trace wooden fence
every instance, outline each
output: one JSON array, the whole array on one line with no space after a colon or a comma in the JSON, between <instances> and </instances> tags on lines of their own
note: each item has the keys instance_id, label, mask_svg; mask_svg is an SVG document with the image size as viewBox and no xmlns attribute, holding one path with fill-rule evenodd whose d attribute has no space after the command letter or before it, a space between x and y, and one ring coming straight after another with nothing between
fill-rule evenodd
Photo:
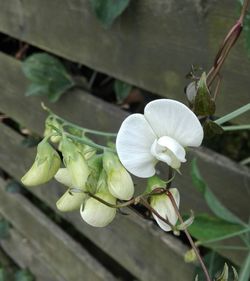
<instances>
[{"instance_id":1,"label":"wooden fence","mask_svg":"<svg viewBox=\"0 0 250 281\"><path fill-rule=\"evenodd\" d=\"M205 6L200 1L159 1L154 4L148 0L132 1L128 9L109 30L103 29L92 14L87 0L40 0L6 1L0 0L0 31L13 37L70 60L84 64L92 68L164 96L183 100L184 76L192 63L199 63L206 67L211 64L215 52L228 27L233 23L237 16L237 9L235 1L227 0L206 2ZM192 280L194 266L184 262L183 255L187 249L178 239L162 231L150 221L146 221L129 209L129 216L118 216L111 225L103 229L97 229L90 227L83 222L77 212L58 214L85 239L83 243L78 242L39 209L25 195L5 192L5 180L0 180L0 214L12 224L9 238L1 241L1 245L14 260L22 267L28 267L38 280L76 281L81 280L119 280L119 274L114 268L116 264L127 277L123 280L171 280L175 281ZM211 188L224 204L243 219L249 219L249 170L216 153L205 148L190 150L189 158L197 157L200 168ZM34 132L42 135L46 114L40 107L41 99L35 97L25 98L24 94L28 83L21 70L21 62L0 52L0 112L4 113ZM59 102L50 106L57 114L83 126L116 132L127 113L119 108L103 101L81 90L73 90L65 94ZM248 102L249 76L250 64L246 59L246 52L241 41L234 50L225 68L223 91L219 97L218 113L223 114ZM18 181L34 160L35 150L21 146L23 137L7 125L0 124L0 167ZM183 176L176 179L176 184L181 190L182 208L185 212L192 208L196 212L207 211L207 207L199 194L193 188L190 177L190 163L183 166ZM29 190L56 212L55 202L63 190L55 181ZM220 252L239 264L244 256L240 251L228 252ZM135 179L139 190L146 183ZM246 114L237 120L243 123L247 120Z\"/></svg>"}]
</instances>

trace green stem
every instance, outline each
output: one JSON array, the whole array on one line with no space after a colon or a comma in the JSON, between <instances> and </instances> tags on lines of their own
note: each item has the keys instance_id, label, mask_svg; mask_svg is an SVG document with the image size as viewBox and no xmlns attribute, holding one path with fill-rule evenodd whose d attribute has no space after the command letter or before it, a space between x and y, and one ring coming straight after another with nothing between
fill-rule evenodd
<instances>
[{"instance_id":1,"label":"green stem","mask_svg":"<svg viewBox=\"0 0 250 281\"><path fill-rule=\"evenodd\" d=\"M220 125L235 118L240 115L250 110L250 103L247 104L232 112L214 121L216 124Z\"/></svg>"},{"instance_id":2,"label":"green stem","mask_svg":"<svg viewBox=\"0 0 250 281\"><path fill-rule=\"evenodd\" d=\"M217 250L217 249L230 250L238 250L249 251L250 249L249 247L239 246L225 246L219 245L215 245L209 248L211 248Z\"/></svg>"},{"instance_id":3,"label":"green stem","mask_svg":"<svg viewBox=\"0 0 250 281\"><path fill-rule=\"evenodd\" d=\"M212 239L205 241L200 241L196 242L196 245L204 245L216 242L227 239L237 236L239 236L239 235L250 231L250 228L246 228L244 229L243 229L239 231L229 234L222 236L218 238Z\"/></svg>"},{"instance_id":4,"label":"green stem","mask_svg":"<svg viewBox=\"0 0 250 281\"><path fill-rule=\"evenodd\" d=\"M230 131L245 130L250 130L250 124L246 124L248 125L239 125L225 126L221 128L225 131Z\"/></svg>"}]
</instances>

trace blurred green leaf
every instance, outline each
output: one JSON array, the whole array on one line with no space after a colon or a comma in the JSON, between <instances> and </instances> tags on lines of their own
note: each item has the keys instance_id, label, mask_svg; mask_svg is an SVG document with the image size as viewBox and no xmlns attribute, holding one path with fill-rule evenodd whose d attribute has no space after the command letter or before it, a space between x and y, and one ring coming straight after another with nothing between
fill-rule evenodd
<instances>
[{"instance_id":1,"label":"blurred green leaf","mask_svg":"<svg viewBox=\"0 0 250 281\"><path fill-rule=\"evenodd\" d=\"M26 96L35 96L39 95L48 96L48 99L52 102L56 102L61 96L64 93L73 86L75 85L73 80L66 70L62 63L56 58L48 54L44 53L36 53L27 58L22 64L22 68L25 75L31 82L26 92Z\"/></svg>"},{"instance_id":2,"label":"blurred green leaf","mask_svg":"<svg viewBox=\"0 0 250 281\"><path fill-rule=\"evenodd\" d=\"M230 211L221 203L210 189L202 177L200 173L198 168L196 159L193 159L192 164L192 168L191 172L192 178L193 183L197 190L202 193L207 204L213 213L222 219L232 223L238 223L242 224L242 221L235 215Z\"/></svg>"},{"instance_id":3,"label":"blurred green leaf","mask_svg":"<svg viewBox=\"0 0 250 281\"><path fill-rule=\"evenodd\" d=\"M201 77L198 83L198 88L197 93L195 97L194 106L194 111L196 115L206 116L213 115L215 111L215 103L210 94L209 90L207 86L206 77L206 73L204 72Z\"/></svg>"},{"instance_id":4,"label":"blurred green leaf","mask_svg":"<svg viewBox=\"0 0 250 281\"><path fill-rule=\"evenodd\" d=\"M241 268L239 276L239 281L249 281L250 275L250 252L248 252L248 254Z\"/></svg>"},{"instance_id":5,"label":"blurred green leaf","mask_svg":"<svg viewBox=\"0 0 250 281\"><path fill-rule=\"evenodd\" d=\"M31 273L27 270L20 270L16 272L15 277L15 281L35 281L35 280Z\"/></svg>"},{"instance_id":6,"label":"blurred green leaf","mask_svg":"<svg viewBox=\"0 0 250 281\"><path fill-rule=\"evenodd\" d=\"M22 186L20 183L14 180L12 180L8 182L5 187L5 190L10 193L20 193L23 187Z\"/></svg>"},{"instance_id":7,"label":"blurred green leaf","mask_svg":"<svg viewBox=\"0 0 250 281\"><path fill-rule=\"evenodd\" d=\"M1 218L0 221L0 239L7 239L9 237L9 233L10 225L8 221L3 218Z\"/></svg>"},{"instance_id":8,"label":"blurred green leaf","mask_svg":"<svg viewBox=\"0 0 250 281\"><path fill-rule=\"evenodd\" d=\"M245 41L245 45L248 53L249 58L250 56L250 14L248 13L245 18L244 23L243 33L245 38L244 37Z\"/></svg>"},{"instance_id":9,"label":"blurred green leaf","mask_svg":"<svg viewBox=\"0 0 250 281\"><path fill-rule=\"evenodd\" d=\"M191 235L202 242L215 239L226 236L231 234L236 233L244 229L242 225L234 223L229 222L213 216L211 216L207 214L200 214L196 216L192 225L190 225L188 229Z\"/></svg>"},{"instance_id":10,"label":"blurred green leaf","mask_svg":"<svg viewBox=\"0 0 250 281\"><path fill-rule=\"evenodd\" d=\"M130 93L132 89L132 86L129 84L125 82L119 80L115 80L114 85L114 89L116 96L116 97L118 104L120 104L127 98Z\"/></svg>"},{"instance_id":11,"label":"blurred green leaf","mask_svg":"<svg viewBox=\"0 0 250 281\"><path fill-rule=\"evenodd\" d=\"M116 18L122 14L129 4L130 0L90 0L90 2L92 9L96 16L99 20L106 28L110 27Z\"/></svg>"},{"instance_id":12,"label":"blurred green leaf","mask_svg":"<svg viewBox=\"0 0 250 281\"><path fill-rule=\"evenodd\" d=\"M0 268L0 281L8 281L6 271L4 268Z\"/></svg>"},{"instance_id":13,"label":"blurred green leaf","mask_svg":"<svg viewBox=\"0 0 250 281\"><path fill-rule=\"evenodd\" d=\"M210 138L216 135L222 134L224 131L222 127L211 120L206 120L203 126L204 131L205 135L206 138Z\"/></svg>"}]
</instances>

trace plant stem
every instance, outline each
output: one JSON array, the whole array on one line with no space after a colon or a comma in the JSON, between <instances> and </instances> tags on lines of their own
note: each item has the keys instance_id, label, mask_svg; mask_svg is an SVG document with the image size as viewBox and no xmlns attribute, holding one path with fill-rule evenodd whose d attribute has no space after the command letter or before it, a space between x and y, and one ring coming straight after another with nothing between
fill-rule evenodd
<instances>
[{"instance_id":1,"label":"plant stem","mask_svg":"<svg viewBox=\"0 0 250 281\"><path fill-rule=\"evenodd\" d=\"M207 269L203 261L195 244L192 238L187 229L184 229L184 232L186 236L189 241L189 242L195 253L200 263L206 277L206 280L208 281L212 281L210 277ZM168 197L169 197L177 215L181 223L183 224L184 222L182 218L182 217L179 212L178 207L173 196L170 191L167 191L166 193Z\"/></svg>"},{"instance_id":2,"label":"plant stem","mask_svg":"<svg viewBox=\"0 0 250 281\"><path fill-rule=\"evenodd\" d=\"M241 268L239 276L239 281L248 281L250 276L250 250Z\"/></svg>"},{"instance_id":3,"label":"plant stem","mask_svg":"<svg viewBox=\"0 0 250 281\"><path fill-rule=\"evenodd\" d=\"M250 124L246 124L248 125L236 125L228 126L224 126L221 128L225 131L230 131L245 130L250 130Z\"/></svg>"}]
</instances>

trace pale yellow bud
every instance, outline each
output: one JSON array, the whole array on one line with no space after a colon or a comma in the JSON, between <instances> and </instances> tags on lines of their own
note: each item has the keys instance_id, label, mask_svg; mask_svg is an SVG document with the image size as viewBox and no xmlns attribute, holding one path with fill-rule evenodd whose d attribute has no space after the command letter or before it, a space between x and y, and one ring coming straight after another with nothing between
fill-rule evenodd
<instances>
[{"instance_id":1,"label":"pale yellow bud","mask_svg":"<svg viewBox=\"0 0 250 281\"><path fill-rule=\"evenodd\" d=\"M56 176L54 176L57 181L64 185L72 188L73 186L71 177L67 169L68 168L60 168L55 175Z\"/></svg>"},{"instance_id":2,"label":"pale yellow bud","mask_svg":"<svg viewBox=\"0 0 250 281\"><path fill-rule=\"evenodd\" d=\"M104 227L108 225L114 218L116 214L116 208L113 208L106 205L93 198L90 198L86 200L85 204L82 204L80 211L81 216L84 221L90 225L96 227ZM112 196L112 195L108 193L99 192L95 194L98 197L111 204L116 204L116 198Z\"/></svg>"},{"instance_id":3,"label":"pale yellow bud","mask_svg":"<svg viewBox=\"0 0 250 281\"><path fill-rule=\"evenodd\" d=\"M39 143L37 149L37 153L35 161L29 171L23 176L21 180L24 185L29 186L34 186L43 184L47 182L52 179L60 167L61 163L61 160L59 155L48 142L43 140L43 141Z\"/></svg>"},{"instance_id":4,"label":"pale yellow bud","mask_svg":"<svg viewBox=\"0 0 250 281\"><path fill-rule=\"evenodd\" d=\"M106 170L107 177L107 181L109 192L115 197L121 200L127 200L131 199L134 193L134 185L132 179L130 175L123 166L120 162L117 156L110 152L105 152L103 158L103 165L105 172Z\"/></svg>"},{"instance_id":5,"label":"pale yellow bud","mask_svg":"<svg viewBox=\"0 0 250 281\"><path fill-rule=\"evenodd\" d=\"M84 189L85 187L86 182L89 175L89 171L87 163L83 156L79 151L76 146L72 141L68 140L66 139L67 138L63 139L61 147L63 156L64 163L69 173L72 183L73 187L80 188Z\"/></svg>"},{"instance_id":6,"label":"pale yellow bud","mask_svg":"<svg viewBox=\"0 0 250 281\"><path fill-rule=\"evenodd\" d=\"M165 219L167 219L172 225L176 225L178 218L178 217L171 201L169 197L165 194L161 195L159 195L151 196L150 200L150 204L153 209L155 209L158 214ZM154 214L152 214L154 218L160 227L165 231L172 231L171 226L170 226ZM175 188L171 188L170 191L172 194L177 206L179 206L180 198L179 191Z\"/></svg>"},{"instance_id":7,"label":"pale yellow bud","mask_svg":"<svg viewBox=\"0 0 250 281\"><path fill-rule=\"evenodd\" d=\"M72 211L79 209L80 209L80 207L83 203L86 198L87 197L85 193L81 192L70 192L68 189L56 203L57 209L63 212L67 212Z\"/></svg>"},{"instance_id":8,"label":"pale yellow bud","mask_svg":"<svg viewBox=\"0 0 250 281\"><path fill-rule=\"evenodd\" d=\"M197 261L197 257L193 249L191 249L187 251L184 256L184 259L186 263L196 262Z\"/></svg>"},{"instance_id":9,"label":"pale yellow bud","mask_svg":"<svg viewBox=\"0 0 250 281\"><path fill-rule=\"evenodd\" d=\"M56 130L53 129L50 125L51 125L59 129L61 129L61 125L60 124L56 119L49 117L48 117L46 121L45 126L44 137L46 137L52 134L57 134ZM60 141L61 140L61 136L57 135L58 136L54 135L56 136L51 136L50 139L53 143L56 143Z\"/></svg>"}]
</instances>

